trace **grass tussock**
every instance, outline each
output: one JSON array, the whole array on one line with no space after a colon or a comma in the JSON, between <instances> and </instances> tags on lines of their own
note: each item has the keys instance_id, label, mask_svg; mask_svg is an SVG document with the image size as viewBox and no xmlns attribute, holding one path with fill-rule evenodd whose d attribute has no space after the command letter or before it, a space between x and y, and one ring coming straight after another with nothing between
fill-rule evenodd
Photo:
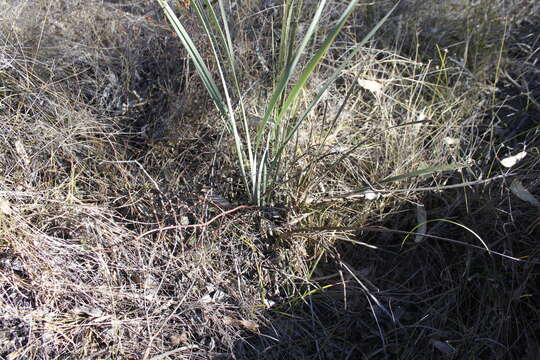
<instances>
[{"instance_id":1,"label":"grass tussock","mask_svg":"<svg viewBox=\"0 0 540 360\"><path fill-rule=\"evenodd\" d=\"M538 179L539 49L540 10L534 2L400 1L370 2L359 1L326 51L320 50L348 5L330 2L304 47L304 57L295 57L319 5L275 2L217 3L213 30L228 28L223 42L215 42L212 50L194 9L171 2L171 11L182 22L222 97L212 93L156 1L70 1L44 0L0 3L0 358L13 359L216 359L303 359L534 359L539 352L538 257L540 183ZM311 58L322 56L307 74Z\"/></svg>"}]
</instances>

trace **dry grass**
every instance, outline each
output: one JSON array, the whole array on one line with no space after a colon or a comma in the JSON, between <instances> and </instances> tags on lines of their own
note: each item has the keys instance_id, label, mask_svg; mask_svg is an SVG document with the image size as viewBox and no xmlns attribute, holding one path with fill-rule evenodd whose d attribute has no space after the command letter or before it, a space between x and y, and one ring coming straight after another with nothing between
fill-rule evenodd
<instances>
[{"instance_id":1,"label":"dry grass","mask_svg":"<svg viewBox=\"0 0 540 360\"><path fill-rule=\"evenodd\" d=\"M308 359L534 359L539 352L538 267L539 210L513 193L510 185L516 180L539 199L539 49L540 9L532 0L489 3L403 1L398 11L331 89L300 130L271 208L244 207L246 199L228 139L179 43L153 1L73 1L45 0L0 3L0 358L13 359L211 359L215 358ZM273 31L279 27L279 5L250 3L232 10L250 117L259 119L271 85ZM391 5L389 1L371 5L364 3L307 89L315 91L350 45L363 36ZM419 206L426 209L429 222L423 238L405 236L418 224ZM524 150L529 154L513 168L504 168L499 160ZM523 261L488 253L471 231L477 233L491 250ZM329 13L321 30L331 25L334 13ZM436 170L454 164L459 170Z\"/></svg>"}]
</instances>

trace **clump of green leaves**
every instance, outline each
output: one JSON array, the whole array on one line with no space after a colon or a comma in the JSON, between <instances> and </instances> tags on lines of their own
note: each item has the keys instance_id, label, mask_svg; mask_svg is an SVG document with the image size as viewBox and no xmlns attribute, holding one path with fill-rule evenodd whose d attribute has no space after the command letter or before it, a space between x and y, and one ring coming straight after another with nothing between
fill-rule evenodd
<instances>
[{"instance_id":1,"label":"clump of green leaves","mask_svg":"<svg viewBox=\"0 0 540 360\"><path fill-rule=\"evenodd\" d=\"M193 0L191 4L206 35L217 66L217 80L186 29L166 0L157 0L189 55L206 89L217 109L227 129L234 138L235 152L248 197L254 203L262 205L270 201L278 186L279 177L282 173L284 160L288 155L288 146L297 133L300 126L331 84L335 82L344 69L351 64L353 57L387 19L391 12L386 15L361 42L352 48L342 62L319 88L309 101L307 106L302 106L300 101L307 82L321 63L348 19L358 5L358 0L352 0L337 20L316 51L311 54L307 51L317 31L328 0L320 0L316 6L309 26L298 41L299 25L305 5L302 0L286 0L283 6L280 42L276 73L271 94L261 120L253 127L246 113L244 91L240 84L236 57L224 0L218 0L215 6L208 0Z\"/></svg>"}]
</instances>

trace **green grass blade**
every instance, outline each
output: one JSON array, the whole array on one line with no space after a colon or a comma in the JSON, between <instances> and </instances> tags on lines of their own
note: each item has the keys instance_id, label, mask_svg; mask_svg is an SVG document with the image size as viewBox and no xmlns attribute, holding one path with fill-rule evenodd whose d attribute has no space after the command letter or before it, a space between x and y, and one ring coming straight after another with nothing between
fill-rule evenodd
<instances>
[{"instance_id":1,"label":"green grass blade","mask_svg":"<svg viewBox=\"0 0 540 360\"><path fill-rule=\"evenodd\" d=\"M285 147L295 134L301 124L312 110L318 103L331 84L333 84L339 77L344 69L349 66L355 56L362 48L374 35L378 30L387 20L399 4L399 0L394 6L370 31L354 48L340 65L324 83L322 87L303 113L302 115L298 116L296 120L290 128L286 136L279 146L276 152L274 161L278 161L281 157Z\"/></svg>"},{"instance_id":2,"label":"green grass blade","mask_svg":"<svg viewBox=\"0 0 540 360\"><path fill-rule=\"evenodd\" d=\"M235 150L242 177L247 189L250 185L250 179L247 175L247 171L244 156L243 142L236 125L232 103L228 90L226 77L221 65L223 57L219 50L212 28L220 35L217 39L225 39L225 36L220 29L215 12L211 11L209 17L204 10L204 5L197 1L193 1L193 6L198 17L204 28L217 64L219 76L221 80L223 89L223 95L221 92L197 48L188 33L167 3L163 0L158 0L164 12L180 39L189 56L193 62L198 73L213 102L220 113L225 122L227 129L233 134L235 142ZM253 166L253 160L250 156L250 166ZM208 2L206 1L207 8L211 9Z\"/></svg>"},{"instance_id":3,"label":"green grass blade","mask_svg":"<svg viewBox=\"0 0 540 360\"><path fill-rule=\"evenodd\" d=\"M219 89L216 84L209 70L202 57L188 33L165 0L158 0L161 7L167 18L178 36L193 62L197 71L201 77L204 85L209 93L210 97L219 108L220 112L226 113L226 111L223 107L223 99Z\"/></svg>"},{"instance_id":4,"label":"green grass blade","mask_svg":"<svg viewBox=\"0 0 540 360\"><path fill-rule=\"evenodd\" d=\"M320 48L311 59L304 70L282 106L276 120L276 125L279 126L283 118L290 107L295 101L311 75L328 51L338 34L344 26L346 21L354 9L358 2L358 0L353 0L345 10L334 28L324 41ZM322 11L322 7L319 7L315 16L299 49L301 53L305 48L310 37L312 36L320 17L320 13L319 10ZM321 5L325 4L321 1Z\"/></svg>"},{"instance_id":5,"label":"green grass blade","mask_svg":"<svg viewBox=\"0 0 540 360\"><path fill-rule=\"evenodd\" d=\"M439 172L446 171L459 170L467 166L460 164L451 164L447 165L437 166L425 168L403 174L383 179L383 180L379 181L380 184L392 182L419 176L430 175Z\"/></svg>"},{"instance_id":6,"label":"green grass blade","mask_svg":"<svg viewBox=\"0 0 540 360\"><path fill-rule=\"evenodd\" d=\"M301 57L304 52L306 47L314 33L321 16L327 0L322 0L317 7L315 14L305 35L295 54L291 60L286 66L282 73L277 85L273 92L270 100L262 120L260 122L256 137L256 149L260 146L265 129L271 115L276 109L277 102L283 94L289 81L293 75L296 68ZM283 114L286 110L282 104L278 112ZM276 121L275 126L279 126ZM356 3L358 0L354 0Z\"/></svg>"},{"instance_id":7,"label":"green grass blade","mask_svg":"<svg viewBox=\"0 0 540 360\"><path fill-rule=\"evenodd\" d=\"M489 248L486 242L474 231L468 227L460 223L451 220L440 218L442 219L436 219L425 221L423 224L426 224L434 222L444 222L452 224L460 227L464 229L470 233L477 239L480 241L480 242L491 256L492 252ZM402 241L402 248L405 243L409 237L416 229L422 225L422 224L418 224L406 235Z\"/></svg>"}]
</instances>

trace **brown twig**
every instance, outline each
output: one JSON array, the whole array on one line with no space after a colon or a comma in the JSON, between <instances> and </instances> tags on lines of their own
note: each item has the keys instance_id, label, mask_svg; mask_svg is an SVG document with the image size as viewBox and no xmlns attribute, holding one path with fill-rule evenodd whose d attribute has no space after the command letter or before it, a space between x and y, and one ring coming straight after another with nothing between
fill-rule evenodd
<instances>
[{"instance_id":1,"label":"brown twig","mask_svg":"<svg viewBox=\"0 0 540 360\"><path fill-rule=\"evenodd\" d=\"M471 181L462 183L449 185L428 187L422 187L406 189L396 189L392 190L378 189L373 187L364 189L365 192L354 192L333 197L319 199L311 203L310 205L315 205L325 203L343 201L348 201L365 198L366 191L375 194L388 195L398 193L418 191L435 191L452 189L484 184L485 184L495 180L513 176L513 174L504 174L502 175L498 175L487 179Z\"/></svg>"},{"instance_id":2,"label":"brown twig","mask_svg":"<svg viewBox=\"0 0 540 360\"><path fill-rule=\"evenodd\" d=\"M137 241L151 234L158 232L173 230L192 228L200 228L208 226L220 218L224 216L238 211L244 209L248 209L259 208L254 205L241 205L226 211L224 211L209 220L205 222L196 224L180 225L173 225L149 230L132 239L125 240L109 246L109 248L124 244L131 241Z\"/></svg>"}]
</instances>

